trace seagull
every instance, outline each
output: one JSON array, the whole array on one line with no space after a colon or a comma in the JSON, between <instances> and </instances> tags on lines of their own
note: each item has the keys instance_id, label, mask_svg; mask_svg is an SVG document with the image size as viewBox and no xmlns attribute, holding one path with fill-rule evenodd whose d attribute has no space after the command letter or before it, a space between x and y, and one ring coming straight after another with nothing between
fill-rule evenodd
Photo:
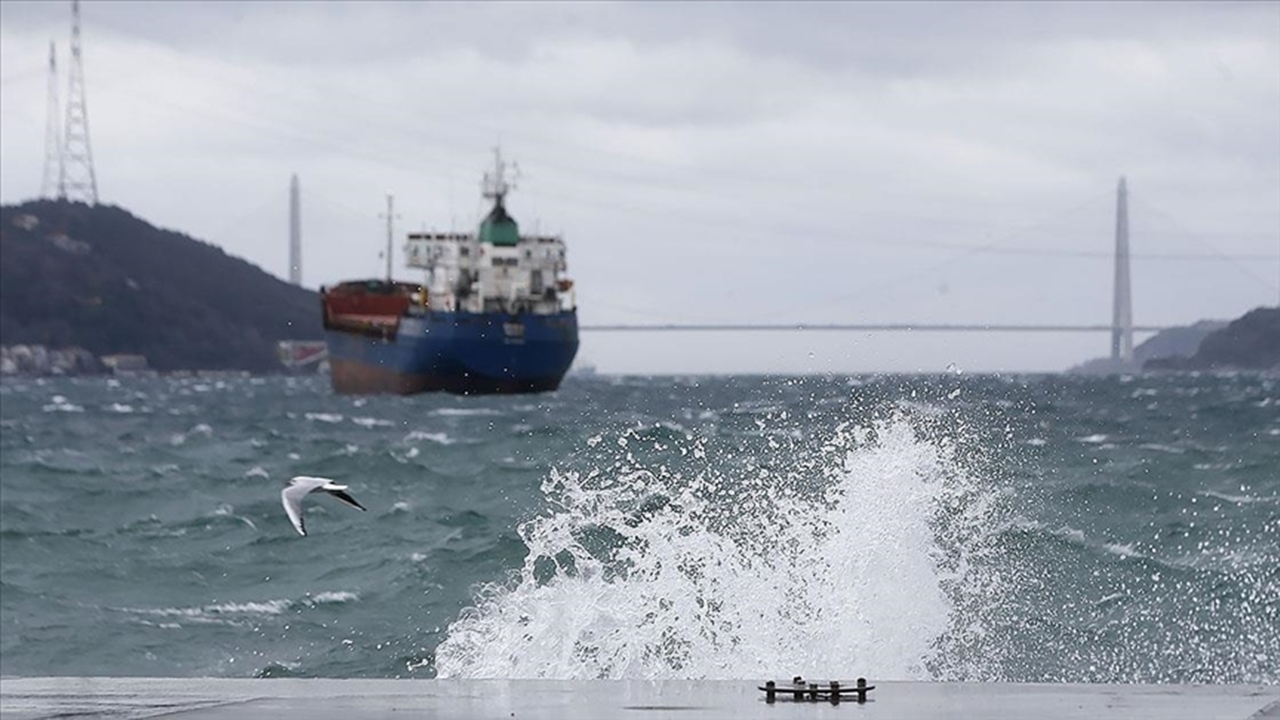
<instances>
[{"instance_id":1,"label":"seagull","mask_svg":"<svg viewBox=\"0 0 1280 720\"><path fill-rule=\"evenodd\" d=\"M348 486L336 484L333 480L327 478L304 476L295 476L281 492L282 503L287 514L294 527L300 535L306 536L301 505L304 497L315 490L321 490L362 511L367 511L364 507L345 491Z\"/></svg>"}]
</instances>

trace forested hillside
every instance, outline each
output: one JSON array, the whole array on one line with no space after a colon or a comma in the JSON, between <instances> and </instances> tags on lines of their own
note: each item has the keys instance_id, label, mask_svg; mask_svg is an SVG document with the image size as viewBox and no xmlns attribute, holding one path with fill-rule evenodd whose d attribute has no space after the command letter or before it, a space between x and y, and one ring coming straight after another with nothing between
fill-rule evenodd
<instances>
[{"instance_id":1,"label":"forested hillside","mask_svg":"<svg viewBox=\"0 0 1280 720\"><path fill-rule=\"evenodd\" d=\"M121 353L145 355L151 367L158 370L235 369L261 371L279 368L275 345L281 339L321 339L320 301L314 292L286 283L244 260L227 255L220 248L177 232L159 229L119 207L43 200L0 208L0 345L38 344L53 348L78 346L98 355Z\"/></svg>"}]
</instances>

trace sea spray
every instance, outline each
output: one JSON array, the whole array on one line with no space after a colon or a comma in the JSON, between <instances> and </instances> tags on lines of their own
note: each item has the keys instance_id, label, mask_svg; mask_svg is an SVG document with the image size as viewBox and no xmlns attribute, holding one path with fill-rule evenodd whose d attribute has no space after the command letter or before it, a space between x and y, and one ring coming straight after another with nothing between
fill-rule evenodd
<instances>
[{"instance_id":1,"label":"sea spray","mask_svg":"<svg viewBox=\"0 0 1280 720\"><path fill-rule=\"evenodd\" d=\"M960 539L974 544L990 505L973 479L956 466L952 441L922 432L919 414L902 411L866 427L844 426L808 460L772 469L767 449L747 462L714 454L703 440L666 429L660 441L633 429L618 438L618 447L668 444L707 462L674 470L659 460L644 461L629 449L615 463L586 473L552 471L542 486L550 509L519 528L528 553L522 567L506 582L482 586L472 607L451 624L435 655L439 677L496 678L730 678L802 674L836 677L867 675L888 679L923 679L952 668L939 652L955 653L979 634L980 615L957 615L956 608L980 605L965 598L987 584L968 579L975 571L964 546L942 545Z\"/></svg>"}]
</instances>

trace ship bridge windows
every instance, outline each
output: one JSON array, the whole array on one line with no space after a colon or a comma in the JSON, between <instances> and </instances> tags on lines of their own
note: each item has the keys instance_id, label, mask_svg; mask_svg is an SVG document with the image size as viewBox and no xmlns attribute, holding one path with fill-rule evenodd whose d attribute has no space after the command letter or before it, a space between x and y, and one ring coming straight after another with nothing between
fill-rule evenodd
<instances>
[{"instance_id":1,"label":"ship bridge windows","mask_svg":"<svg viewBox=\"0 0 1280 720\"><path fill-rule=\"evenodd\" d=\"M518 265L518 258L514 257L492 257L492 267L514 267Z\"/></svg>"}]
</instances>

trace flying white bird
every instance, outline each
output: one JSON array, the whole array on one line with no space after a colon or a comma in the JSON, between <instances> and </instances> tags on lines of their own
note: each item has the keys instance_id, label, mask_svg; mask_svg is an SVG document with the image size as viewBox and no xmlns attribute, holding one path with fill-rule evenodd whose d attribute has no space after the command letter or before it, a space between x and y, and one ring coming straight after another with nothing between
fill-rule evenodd
<instances>
[{"instance_id":1,"label":"flying white bird","mask_svg":"<svg viewBox=\"0 0 1280 720\"><path fill-rule=\"evenodd\" d=\"M315 490L321 490L362 511L367 509L346 492L347 486L337 484L330 479L318 477L302 476L294 476L281 493L282 504L289 518L300 535L306 536L301 505L304 497Z\"/></svg>"}]
</instances>

